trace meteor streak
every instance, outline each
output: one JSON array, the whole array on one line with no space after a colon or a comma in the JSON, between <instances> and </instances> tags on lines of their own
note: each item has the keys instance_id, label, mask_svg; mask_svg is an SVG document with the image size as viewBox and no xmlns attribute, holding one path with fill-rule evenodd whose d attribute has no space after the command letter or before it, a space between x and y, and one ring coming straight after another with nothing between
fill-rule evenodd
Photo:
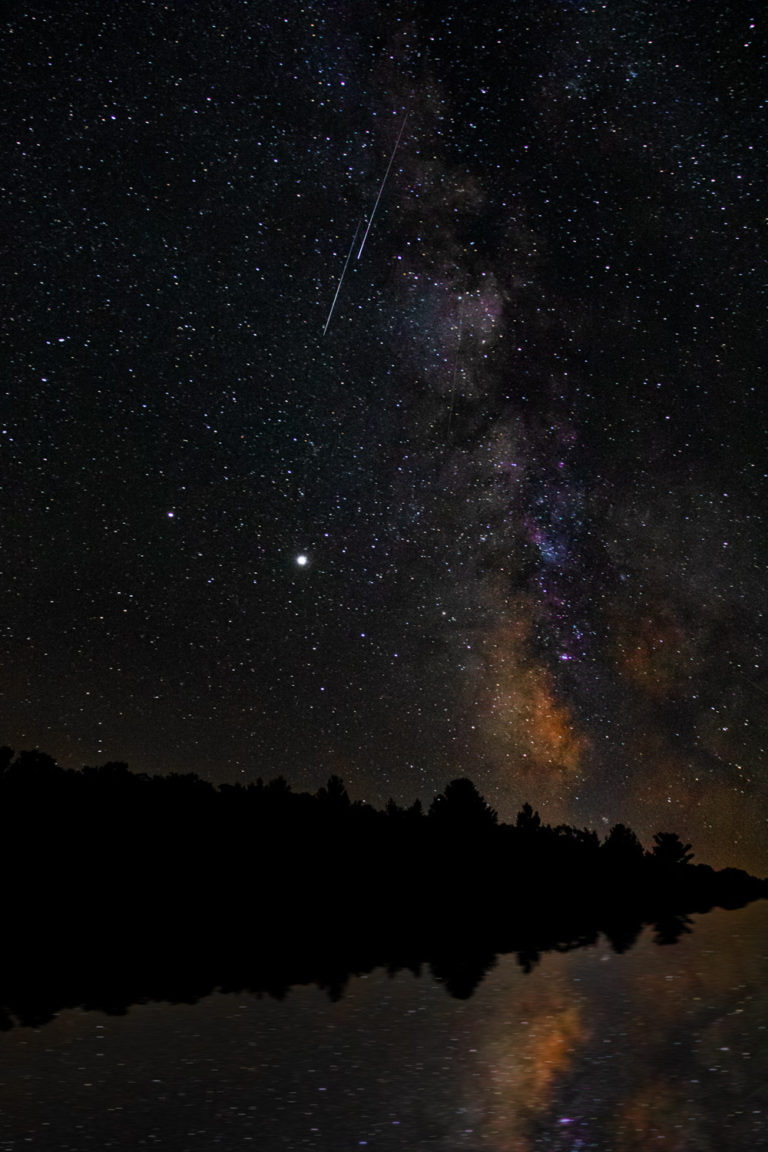
<instances>
[{"instance_id":1,"label":"meteor streak","mask_svg":"<svg viewBox=\"0 0 768 1152\"><path fill-rule=\"evenodd\" d=\"M357 224L344 266L339 281L323 331L323 336L326 334L336 303L349 262L351 257L362 220L362 216Z\"/></svg>"},{"instance_id":2,"label":"meteor streak","mask_svg":"<svg viewBox=\"0 0 768 1152\"><path fill-rule=\"evenodd\" d=\"M403 119L386 171L380 186L376 200L367 225L357 257L358 261L361 255L370 229L387 179L404 130L409 113L406 112Z\"/></svg>"}]
</instances>

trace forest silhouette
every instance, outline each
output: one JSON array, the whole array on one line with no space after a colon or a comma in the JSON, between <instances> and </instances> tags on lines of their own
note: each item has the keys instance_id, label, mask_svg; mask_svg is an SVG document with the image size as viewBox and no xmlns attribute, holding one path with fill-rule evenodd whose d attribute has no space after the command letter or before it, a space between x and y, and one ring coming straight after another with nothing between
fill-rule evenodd
<instances>
[{"instance_id":1,"label":"forest silhouette","mask_svg":"<svg viewBox=\"0 0 768 1152\"><path fill-rule=\"evenodd\" d=\"M0 800L6 944L0 966L0 1026L43 1023L63 1006L82 1004L118 1012L144 999L193 1000L217 987L283 995L293 983L316 983L337 998L350 975L382 967L417 970L425 963L453 996L468 997L501 953L515 953L523 971L530 971L544 952L592 945L603 934L617 953L627 950L649 923L659 944L673 943L690 927L690 913L740 906L768 894L768 883L737 868L716 869L693 861L692 849L674 832L658 832L648 851L629 827L618 823L602 839L592 830L544 823L530 804L524 804L513 823L503 823L468 778L452 780L425 811L418 800L407 809L390 800L383 811L351 798L336 775L315 793L294 792L284 778L215 786L194 774L146 775L114 762L77 771L62 768L46 753L0 749Z\"/></svg>"}]
</instances>

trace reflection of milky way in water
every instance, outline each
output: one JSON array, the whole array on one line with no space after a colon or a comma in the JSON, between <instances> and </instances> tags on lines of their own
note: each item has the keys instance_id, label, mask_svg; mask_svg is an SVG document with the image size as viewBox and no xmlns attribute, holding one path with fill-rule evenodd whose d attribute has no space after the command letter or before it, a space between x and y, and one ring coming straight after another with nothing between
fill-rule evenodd
<instances>
[{"instance_id":1,"label":"reflection of milky way in water","mask_svg":"<svg viewBox=\"0 0 768 1152\"><path fill-rule=\"evenodd\" d=\"M629 952L618 957L603 943L585 953L547 954L530 976L522 977L508 967L486 978L503 1004L485 1018L475 1042L478 1054L461 1084L461 1098L481 1143L502 1152L526 1152L549 1140L553 1148L611 1147L618 1152L639 1149L660 1140L668 1147L716 1152L721 1146L752 1147L763 1123L758 1069L766 1054L764 1019L768 1002L755 1003L756 991L765 986L765 906L761 902L737 913L717 912L693 919L693 934L671 947L653 945L650 928Z\"/></svg>"},{"instance_id":2,"label":"reflection of milky way in water","mask_svg":"<svg viewBox=\"0 0 768 1152\"><path fill-rule=\"evenodd\" d=\"M617 955L605 941L568 953L546 952L524 972L514 956L500 957L469 999L455 999L429 974L375 972L349 981L337 1003L315 987L294 987L283 1000L217 992L196 1003L139 1004L123 1016L64 1010L39 1029L15 1029L0 1035L0 1076L6 1089L0 1132L44 1138L46 1127L55 1132L55 1147L80 1147L84 1128L129 1147L139 1147L147 1132L170 1147L225 1131L230 1147L249 1140L265 1151L306 1146L403 1148L431 1144L447 1151L534 1152L541 1147L561 1152L638 1152L656 1144L683 1152L752 1152L768 1145L764 1068L768 1059L768 907L762 902L734 912L716 911L692 918L692 931L673 946L654 944L654 929L646 929L628 951ZM188 985L176 990L180 998L193 992Z\"/></svg>"}]
</instances>

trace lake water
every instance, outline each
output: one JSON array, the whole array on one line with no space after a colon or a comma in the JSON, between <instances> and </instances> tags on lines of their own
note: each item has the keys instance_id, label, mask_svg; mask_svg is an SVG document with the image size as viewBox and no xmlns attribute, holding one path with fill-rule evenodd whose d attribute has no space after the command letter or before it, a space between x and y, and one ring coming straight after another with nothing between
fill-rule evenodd
<instances>
[{"instance_id":1,"label":"lake water","mask_svg":"<svg viewBox=\"0 0 768 1152\"><path fill-rule=\"evenodd\" d=\"M81 1009L63 1012L41 1029L17 1028L0 1035L0 1149L170 1149L349 1150L365 1148L373 1152L434 1148L444 1152L556 1150L649 1150L737 1152L768 1147L768 902L692 918L693 931L674 945L659 946L648 929L632 950L617 956L606 942L566 954L550 953L527 975L512 957L502 957L469 1000L454 1000L431 975L373 973L350 981L341 1000L334 1003L316 987L293 988L284 1001L218 993L193 1005L143 1004L119 1018Z\"/></svg>"}]
</instances>

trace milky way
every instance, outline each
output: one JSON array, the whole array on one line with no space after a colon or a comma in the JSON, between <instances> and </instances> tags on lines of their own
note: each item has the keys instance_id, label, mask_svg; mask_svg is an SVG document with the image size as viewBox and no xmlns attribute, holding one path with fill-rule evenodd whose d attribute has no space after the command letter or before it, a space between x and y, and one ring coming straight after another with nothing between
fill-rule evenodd
<instances>
[{"instance_id":1,"label":"milky way","mask_svg":"<svg viewBox=\"0 0 768 1152\"><path fill-rule=\"evenodd\" d=\"M297 787L316 787L337 771L357 798L427 799L452 776L469 774L506 818L528 798L549 818L602 827L622 818L646 838L661 827L679 828L716 862L765 865L765 606L764 193L765 69L755 17L735 3L705 25L687 5L520 3L500 12L464 6L282 4L126 5L68 2L11 7L5 31L11 141L4 182L11 227L5 342L11 349L3 427L3 739L17 748L39 745L70 766L121 758L142 771L192 770L216 780L285 774Z\"/></svg>"}]
</instances>

